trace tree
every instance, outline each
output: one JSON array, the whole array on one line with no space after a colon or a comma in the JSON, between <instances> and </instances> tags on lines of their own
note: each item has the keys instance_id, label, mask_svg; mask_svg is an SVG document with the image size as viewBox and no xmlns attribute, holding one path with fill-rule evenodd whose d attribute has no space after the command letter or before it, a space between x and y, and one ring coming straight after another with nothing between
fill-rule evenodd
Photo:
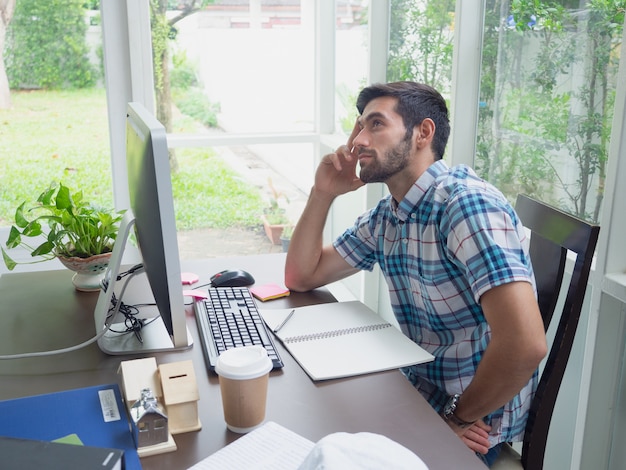
<instances>
[{"instance_id":1,"label":"tree","mask_svg":"<svg viewBox=\"0 0 626 470\"><path fill-rule=\"evenodd\" d=\"M431 0L427 1L405 0L392 0L391 5L390 49L386 76L389 81L404 80L414 80L428 84L443 92L450 89L453 43L453 25L455 4L455 0Z\"/></svg>"},{"instance_id":2,"label":"tree","mask_svg":"<svg viewBox=\"0 0 626 470\"><path fill-rule=\"evenodd\" d=\"M17 4L11 26L7 31L7 39L5 57L10 89L48 89L81 88L93 86L96 81L97 70L90 63L88 55L89 50L86 40L87 25L85 19L85 11L82 0L21 0Z\"/></svg>"},{"instance_id":3,"label":"tree","mask_svg":"<svg viewBox=\"0 0 626 470\"><path fill-rule=\"evenodd\" d=\"M168 42L176 38L176 23L196 12L206 5L213 2L210 0L185 0L177 2L177 14L168 19L166 13L171 2L167 0L151 0L151 15L154 73L157 113L157 118L164 126L169 133L172 129L172 101L170 77L170 59ZM170 166L173 172L177 172L178 164L174 152L170 150Z\"/></svg>"},{"instance_id":4,"label":"tree","mask_svg":"<svg viewBox=\"0 0 626 470\"><path fill-rule=\"evenodd\" d=\"M615 84L626 2L622 0L592 0L582 3L567 0L540 2L534 0L490 1L488 5L485 30L476 165L479 174L495 184L512 200L519 193L525 193L554 204L575 215L593 221L598 221L603 194L609 139L615 94Z\"/></svg>"},{"instance_id":5,"label":"tree","mask_svg":"<svg viewBox=\"0 0 626 470\"><path fill-rule=\"evenodd\" d=\"M6 35L9 24L11 21L15 8L16 0L0 0L0 109L6 109L10 108L11 104L9 82L7 77L3 51L5 47Z\"/></svg>"}]
</instances>

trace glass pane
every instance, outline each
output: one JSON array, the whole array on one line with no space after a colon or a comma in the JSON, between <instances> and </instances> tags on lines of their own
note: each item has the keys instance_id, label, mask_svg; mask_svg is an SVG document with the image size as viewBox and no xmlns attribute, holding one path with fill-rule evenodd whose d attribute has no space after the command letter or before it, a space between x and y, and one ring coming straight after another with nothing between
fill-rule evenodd
<instances>
[{"instance_id":1,"label":"glass pane","mask_svg":"<svg viewBox=\"0 0 626 470\"><path fill-rule=\"evenodd\" d=\"M172 175L180 255L182 259L193 259L226 256L283 252L280 233L274 239L269 233L273 230L265 227L265 220L273 225L280 225L279 233L297 222L305 203L308 192L302 191L301 186L311 188L313 175L313 144L267 144L259 145L208 148L176 149L180 169Z\"/></svg>"},{"instance_id":2,"label":"glass pane","mask_svg":"<svg viewBox=\"0 0 626 470\"><path fill-rule=\"evenodd\" d=\"M73 190L83 190L85 199L109 207L113 206L108 120L102 68L102 38L98 5L93 2L39 2L35 0L21 0L16 3L15 11L6 32L6 42L2 57L11 90L0 90L3 96L2 104L8 96L9 102L7 109L0 106L0 226L8 226L14 223L15 208L24 200L34 201L53 181L62 182ZM90 9L83 8L83 4L90 4ZM5 237L0 242L4 246Z\"/></svg>"},{"instance_id":3,"label":"glass pane","mask_svg":"<svg viewBox=\"0 0 626 470\"><path fill-rule=\"evenodd\" d=\"M284 133L314 130L314 8L310 2L293 2L281 5L253 0L226 4L217 2L193 11L201 2L171 2L167 12L166 49L160 48L163 27L156 16L152 20L158 117L172 133ZM299 217L294 208L311 185L312 145L275 144L191 149L178 148L172 153L174 190L181 257L241 255L282 250L264 234L262 215L270 210L272 199L278 199L278 212L288 214L286 225L292 224ZM165 51L166 70L159 68L159 50Z\"/></svg>"},{"instance_id":4,"label":"glass pane","mask_svg":"<svg viewBox=\"0 0 626 470\"><path fill-rule=\"evenodd\" d=\"M572 1L544 2L520 0L514 2L489 0L487 4L483 50L479 120L476 166L480 174L500 188L512 202L520 192L531 195L591 221L599 220L602 202L623 21L623 2L586 2Z\"/></svg>"},{"instance_id":5,"label":"glass pane","mask_svg":"<svg viewBox=\"0 0 626 470\"><path fill-rule=\"evenodd\" d=\"M369 0L357 2L336 2L335 60L336 73L335 82L335 112L336 120L335 127L338 131L349 135L354 125L357 115L355 104L358 93L366 84L368 72L369 49L368 42L368 10Z\"/></svg>"},{"instance_id":6,"label":"glass pane","mask_svg":"<svg viewBox=\"0 0 626 470\"><path fill-rule=\"evenodd\" d=\"M387 71L387 81L412 80L427 84L435 88L445 97L450 97L454 28L455 0L391 0L391 16L389 56Z\"/></svg>"},{"instance_id":7,"label":"glass pane","mask_svg":"<svg viewBox=\"0 0 626 470\"><path fill-rule=\"evenodd\" d=\"M157 103L167 99L168 80L158 79L170 73L171 98L170 109L159 113L159 119L165 124L165 111L207 116L203 124L228 132L265 132L313 130L314 74L313 23L313 9L301 9L299 2L283 5L269 4L260 0L252 0L226 4L217 2L190 14L185 9L188 5L197 7L200 2L171 2L177 9L168 10L167 49L166 63L170 71L159 70L158 51L162 50L159 23L153 19L153 38L156 60Z\"/></svg>"}]
</instances>

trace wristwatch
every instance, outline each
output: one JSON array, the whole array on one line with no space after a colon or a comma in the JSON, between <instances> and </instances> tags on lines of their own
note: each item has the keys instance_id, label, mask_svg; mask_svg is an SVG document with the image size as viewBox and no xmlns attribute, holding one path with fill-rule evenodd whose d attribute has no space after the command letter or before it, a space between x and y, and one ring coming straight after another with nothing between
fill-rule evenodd
<instances>
[{"instance_id":1,"label":"wristwatch","mask_svg":"<svg viewBox=\"0 0 626 470\"><path fill-rule=\"evenodd\" d=\"M459 428L464 429L472 426L475 422L467 422L462 420L457 417L454 413L457 407L458 401L461 395L459 394L453 394L449 399L443 410L442 417L447 421L449 421Z\"/></svg>"}]
</instances>

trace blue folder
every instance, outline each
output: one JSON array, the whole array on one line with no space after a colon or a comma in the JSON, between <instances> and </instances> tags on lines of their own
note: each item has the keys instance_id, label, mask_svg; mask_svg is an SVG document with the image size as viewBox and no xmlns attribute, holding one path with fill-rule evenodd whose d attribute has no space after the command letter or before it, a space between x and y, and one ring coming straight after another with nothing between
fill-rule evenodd
<instances>
[{"instance_id":1,"label":"blue folder","mask_svg":"<svg viewBox=\"0 0 626 470\"><path fill-rule=\"evenodd\" d=\"M0 401L0 435L4 436L52 441L76 434L82 443L87 446L114 448L124 450L125 470L142 469L131 430L126 409L117 384L108 384L41 395Z\"/></svg>"}]
</instances>

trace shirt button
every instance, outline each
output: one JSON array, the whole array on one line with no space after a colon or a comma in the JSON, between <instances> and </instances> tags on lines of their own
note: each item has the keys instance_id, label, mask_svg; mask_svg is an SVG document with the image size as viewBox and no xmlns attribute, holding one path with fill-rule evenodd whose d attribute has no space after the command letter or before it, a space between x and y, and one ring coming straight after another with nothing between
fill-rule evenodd
<instances>
[{"instance_id":1,"label":"shirt button","mask_svg":"<svg viewBox=\"0 0 626 470\"><path fill-rule=\"evenodd\" d=\"M416 219L416 217L417 217L415 213L411 213L411 217L412 219Z\"/></svg>"},{"instance_id":2,"label":"shirt button","mask_svg":"<svg viewBox=\"0 0 626 470\"><path fill-rule=\"evenodd\" d=\"M403 244L407 244L408 243L408 239L404 238L403 237L402 242Z\"/></svg>"}]
</instances>

